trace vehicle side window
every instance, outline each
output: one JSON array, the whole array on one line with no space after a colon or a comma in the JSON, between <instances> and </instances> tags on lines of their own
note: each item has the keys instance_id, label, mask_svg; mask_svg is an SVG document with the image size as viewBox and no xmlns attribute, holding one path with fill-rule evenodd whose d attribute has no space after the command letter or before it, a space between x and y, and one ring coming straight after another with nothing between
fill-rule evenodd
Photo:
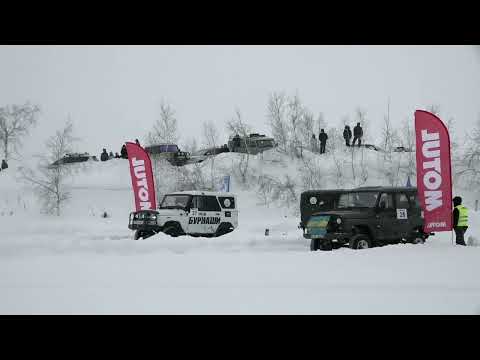
<instances>
[{"instance_id":1,"label":"vehicle side window","mask_svg":"<svg viewBox=\"0 0 480 360\"><path fill-rule=\"evenodd\" d=\"M217 200L215 196L204 196L203 199L201 206L200 208L199 206L199 211L219 211L221 210Z\"/></svg>"},{"instance_id":2,"label":"vehicle side window","mask_svg":"<svg viewBox=\"0 0 480 360\"><path fill-rule=\"evenodd\" d=\"M381 209L393 209L393 198L392 194L382 193L379 200L378 207Z\"/></svg>"},{"instance_id":3,"label":"vehicle side window","mask_svg":"<svg viewBox=\"0 0 480 360\"><path fill-rule=\"evenodd\" d=\"M396 205L397 209L407 209L410 207L408 198L406 194L402 193L396 193L395 195Z\"/></svg>"},{"instance_id":4,"label":"vehicle side window","mask_svg":"<svg viewBox=\"0 0 480 360\"><path fill-rule=\"evenodd\" d=\"M193 196L191 206L191 208L200 210L201 207L203 207L202 197L198 196Z\"/></svg>"}]
</instances>

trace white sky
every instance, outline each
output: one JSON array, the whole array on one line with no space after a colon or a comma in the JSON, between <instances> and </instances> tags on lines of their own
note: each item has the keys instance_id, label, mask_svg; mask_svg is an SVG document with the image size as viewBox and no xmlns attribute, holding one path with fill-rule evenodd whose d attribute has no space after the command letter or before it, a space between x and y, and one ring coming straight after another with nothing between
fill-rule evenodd
<instances>
[{"instance_id":1,"label":"white sky","mask_svg":"<svg viewBox=\"0 0 480 360\"><path fill-rule=\"evenodd\" d=\"M212 119L222 133L221 143L226 143L225 121L233 116L236 107L240 108L245 120L258 132L271 134L266 122L267 99L271 92L280 90L292 95L297 91L303 101L315 115L322 112L329 126L340 125L341 118L348 115L353 126L355 108L359 106L366 109L371 131L378 131L387 107L387 101L390 96L390 116L394 122L413 117L415 109L423 109L432 104L439 104L442 119L455 118L456 132L462 134L470 129L480 117L480 51L474 46L115 46L0 46L0 106L28 101L41 105L42 113L37 127L26 140L28 153L42 150L44 141L70 116L74 123L75 134L83 139L77 146L77 150L99 155L103 147L118 153L123 142L139 138L141 142L158 117L160 101L164 98L176 111L181 136L180 145L189 137L196 137L201 144L201 123Z\"/></svg>"}]
</instances>

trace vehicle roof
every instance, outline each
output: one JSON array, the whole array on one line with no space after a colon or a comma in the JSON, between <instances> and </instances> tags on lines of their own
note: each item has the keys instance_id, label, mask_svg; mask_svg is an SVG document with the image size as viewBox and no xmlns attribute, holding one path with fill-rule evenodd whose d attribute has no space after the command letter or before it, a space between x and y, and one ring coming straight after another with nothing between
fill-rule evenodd
<instances>
[{"instance_id":1,"label":"vehicle roof","mask_svg":"<svg viewBox=\"0 0 480 360\"><path fill-rule=\"evenodd\" d=\"M227 192L219 192L205 191L193 190L191 191L183 191L168 193L165 195L198 195L215 196L234 197L235 197L235 195L231 193Z\"/></svg>"},{"instance_id":2,"label":"vehicle roof","mask_svg":"<svg viewBox=\"0 0 480 360\"><path fill-rule=\"evenodd\" d=\"M301 193L306 195L310 194L327 193L352 192L382 191L395 192L410 192L417 191L417 187L397 187L377 186L368 186L364 187L361 187L349 189L338 189L316 190L308 190Z\"/></svg>"},{"instance_id":3,"label":"vehicle roof","mask_svg":"<svg viewBox=\"0 0 480 360\"><path fill-rule=\"evenodd\" d=\"M174 143L155 143L157 144L146 145L148 146L152 146L167 145L178 145Z\"/></svg>"},{"instance_id":4,"label":"vehicle roof","mask_svg":"<svg viewBox=\"0 0 480 360\"><path fill-rule=\"evenodd\" d=\"M417 187L396 187L376 186L371 186L367 187L359 187L351 190L354 191L378 191L397 192L410 192L417 191Z\"/></svg>"}]
</instances>

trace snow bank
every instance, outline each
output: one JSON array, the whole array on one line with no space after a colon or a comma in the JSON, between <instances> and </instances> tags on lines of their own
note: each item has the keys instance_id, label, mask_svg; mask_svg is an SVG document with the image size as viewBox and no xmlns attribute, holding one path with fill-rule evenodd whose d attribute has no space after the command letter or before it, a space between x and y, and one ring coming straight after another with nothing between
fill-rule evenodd
<instances>
[{"instance_id":1,"label":"snow bank","mask_svg":"<svg viewBox=\"0 0 480 360\"><path fill-rule=\"evenodd\" d=\"M133 233L127 228L128 214L134 206L127 161L119 159L104 163L94 162L77 165L71 185L72 198L61 217L39 215L37 200L16 178L15 169L0 173L0 264L0 314L56 314L63 313L86 314L150 313L171 314L300 314L321 313L332 314L480 314L480 246L461 247L452 245L451 233L439 233L422 245L395 245L361 251L344 248L329 252L309 252L309 243L298 228L299 218L289 209L272 204L267 207L259 205L254 184L243 189L233 178L232 191L238 195L239 215L239 229L220 238L169 237L161 233L146 240L132 241ZM257 176L263 172L280 178L288 174L298 180L300 162L271 151L251 159L252 173ZM465 236L480 238L480 213L470 210L470 227ZM224 153L214 159L221 172L228 170L240 155ZM335 187L331 173L332 159L327 156L319 160L325 173L326 187ZM474 197L467 191L458 191L469 207L473 210ZM380 159L375 152L369 152L372 170ZM377 185L375 177L373 169L369 181ZM269 236L264 235L266 227L271 231ZM99 216L106 210L109 218Z\"/></svg>"}]
</instances>

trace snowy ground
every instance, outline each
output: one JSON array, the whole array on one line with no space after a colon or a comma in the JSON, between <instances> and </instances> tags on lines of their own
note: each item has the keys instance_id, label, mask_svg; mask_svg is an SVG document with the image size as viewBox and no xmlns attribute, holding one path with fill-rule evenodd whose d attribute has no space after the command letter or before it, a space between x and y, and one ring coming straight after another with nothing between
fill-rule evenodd
<instances>
[{"instance_id":1,"label":"snowy ground","mask_svg":"<svg viewBox=\"0 0 480 360\"><path fill-rule=\"evenodd\" d=\"M127 161L115 160L108 163L87 164L78 173L73 184L71 204L60 218L40 215L34 197L15 180L15 170L0 173L0 314L307 314L480 314L480 246L464 247L452 246L450 233L438 234L423 245L399 245L356 251L344 248L329 252L310 252L308 242L297 228L300 218L272 204L268 209L257 204L254 196L247 192L235 191L239 197L240 227L231 234L214 239L184 237L172 238L161 234L143 241L131 241L133 234L127 227L128 215L133 205ZM471 227L466 234L479 237L480 213L471 212ZM112 216L106 219L99 217L105 210ZM270 236L264 236L265 227L270 228Z\"/></svg>"}]
</instances>

